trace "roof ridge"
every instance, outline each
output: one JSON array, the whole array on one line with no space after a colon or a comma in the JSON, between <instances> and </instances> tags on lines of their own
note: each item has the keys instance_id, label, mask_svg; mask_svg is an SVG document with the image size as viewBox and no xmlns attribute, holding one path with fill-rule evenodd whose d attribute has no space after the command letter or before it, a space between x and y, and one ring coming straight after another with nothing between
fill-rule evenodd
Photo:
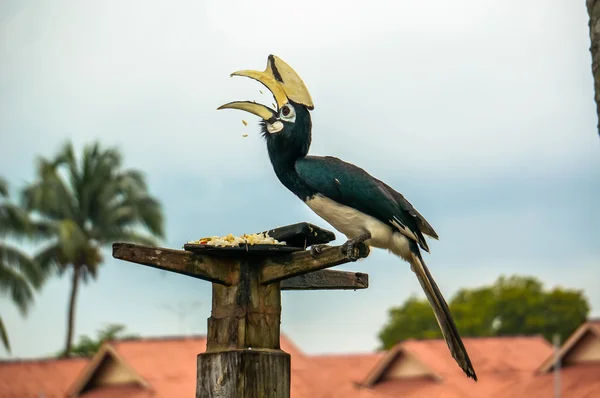
<instances>
[{"instance_id":1,"label":"roof ridge","mask_svg":"<svg viewBox=\"0 0 600 398\"><path fill-rule=\"evenodd\" d=\"M29 363L56 362L70 362L79 361L83 360L86 361L90 359L89 357L79 356L75 356L73 357L64 358L56 357L50 357L28 358L12 358L0 359L0 364L4 365L17 364Z\"/></svg>"},{"instance_id":2,"label":"roof ridge","mask_svg":"<svg viewBox=\"0 0 600 398\"><path fill-rule=\"evenodd\" d=\"M536 334L529 334L531 335L523 334L506 335L490 336L462 336L461 339L466 340L503 339L528 338L545 338L540 332ZM426 342L437 341L444 342L444 340L441 336L436 338L409 338L398 342L394 345L398 345L407 342Z\"/></svg>"},{"instance_id":3,"label":"roof ridge","mask_svg":"<svg viewBox=\"0 0 600 398\"><path fill-rule=\"evenodd\" d=\"M129 337L112 339L107 341L111 343L130 342L136 342L159 341L181 341L186 340L205 339L207 338L206 334L193 334L191 335L170 335L154 336L134 337L136 336Z\"/></svg>"},{"instance_id":4,"label":"roof ridge","mask_svg":"<svg viewBox=\"0 0 600 398\"><path fill-rule=\"evenodd\" d=\"M388 350L384 350L380 351L367 351L363 352L343 353L328 353L310 354L306 356L313 358L334 357L352 357L369 356L384 355Z\"/></svg>"}]
</instances>

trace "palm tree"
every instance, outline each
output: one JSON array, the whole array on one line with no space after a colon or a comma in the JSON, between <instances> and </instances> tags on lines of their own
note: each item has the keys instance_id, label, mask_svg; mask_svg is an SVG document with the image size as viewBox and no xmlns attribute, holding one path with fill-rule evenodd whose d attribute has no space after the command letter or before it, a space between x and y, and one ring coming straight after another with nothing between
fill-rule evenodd
<instances>
[{"instance_id":1,"label":"palm tree","mask_svg":"<svg viewBox=\"0 0 600 398\"><path fill-rule=\"evenodd\" d=\"M86 146L79 163L75 156L72 144L68 142L54 159L49 160L42 157L38 159L37 180L23 190L23 206L32 212L42 222L46 223L51 236L35 258L44 269L55 269L60 276L67 270L71 270L71 281L66 338L64 356L70 357L74 330L75 307L80 281L88 282L91 277L95 279L102 260L101 247L116 241L126 241L152 245L156 244L154 237L163 238L163 217L160 203L149 195L144 176L137 170L121 170L122 162L120 153L115 149L101 149L98 143Z\"/></svg>"},{"instance_id":2,"label":"palm tree","mask_svg":"<svg viewBox=\"0 0 600 398\"><path fill-rule=\"evenodd\" d=\"M40 288L43 281L42 271L37 263L29 256L2 239L0 243L0 293L9 295L23 316L27 314L29 308L33 301L33 290ZM33 228L37 226L30 222L28 214L21 208L8 201L9 194L7 181L0 177L0 196L3 200L0 204L0 238L21 239L33 235ZM0 316L0 339L8 352L10 352L10 346L6 329Z\"/></svg>"}]
</instances>

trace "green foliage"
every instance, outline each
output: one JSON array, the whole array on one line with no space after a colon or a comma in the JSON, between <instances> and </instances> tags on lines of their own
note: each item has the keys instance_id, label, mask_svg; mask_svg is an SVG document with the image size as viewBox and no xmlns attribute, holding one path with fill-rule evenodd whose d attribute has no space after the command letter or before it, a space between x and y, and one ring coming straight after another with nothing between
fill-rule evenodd
<instances>
[{"instance_id":1,"label":"green foliage","mask_svg":"<svg viewBox=\"0 0 600 398\"><path fill-rule=\"evenodd\" d=\"M34 290L40 288L44 279L42 270L36 261L13 245L6 241L7 238L18 240L35 236L38 225L32 221L25 210L10 202L8 184L4 179L0 177L0 223L0 294L9 296L24 317L27 313L34 300ZM0 319L0 339L6 349L10 352L10 346L6 329Z\"/></svg>"},{"instance_id":2,"label":"green foliage","mask_svg":"<svg viewBox=\"0 0 600 398\"><path fill-rule=\"evenodd\" d=\"M100 348L104 342L119 339L136 339L140 336L133 334L125 335L123 334L126 328L124 325L118 324L109 324L102 329L98 330L96 340L90 337L85 335L79 337L78 343L73 346L71 350L71 356L82 357L92 357ZM63 350L62 352L57 355L64 358L65 354Z\"/></svg>"},{"instance_id":3,"label":"green foliage","mask_svg":"<svg viewBox=\"0 0 600 398\"><path fill-rule=\"evenodd\" d=\"M400 339L402 340L415 337L422 338L436 338L440 336L439 327L436 321L431 308L427 300L421 300L415 297L410 297L399 307L389 309L389 316L392 321L388 323L380 333L378 338L383 342L386 349L392 346ZM385 343L390 342L390 344Z\"/></svg>"},{"instance_id":4,"label":"green foliage","mask_svg":"<svg viewBox=\"0 0 600 398\"><path fill-rule=\"evenodd\" d=\"M559 334L562 340L566 339L577 327L586 320L590 309L586 298L581 291L556 287L549 291L544 290L542 283L533 277L517 276L506 277L502 276L492 285L471 289L460 289L449 302L449 306L462 336L500 336L541 334L551 342L553 334ZM384 349L388 349L400 341L411 338L438 338L442 337L432 311L426 299L421 300L411 297L402 306L389 309L389 320L378 335Z\"/></svg>"},{"instance_id":5,"label":"green foliage","mask_svg":"<svg viewBox=\"0 0 600 398\"><path fill-rule=\"evenodd\" d=\"M155 237L163 237L163 216L160 203L148 193L144 176L138 170L123 170L121 154L115 149L103 149L96 143L85 147L80 159L76 158L72 144L68 142L60 152L52 159L38 158L36 180L24 189L22 196L23 206L35 216L38 223L45 226L41 232L45 245L34 258L45 271L57 271L60 276L67 270L72 270L72 279L65 356L69 356L73 330L74 309L80 280L85 282L97 276L98 268L102 262L101 247L117 241L124 241L152 245L156 244Z\"/></svg>"}]
</instances>

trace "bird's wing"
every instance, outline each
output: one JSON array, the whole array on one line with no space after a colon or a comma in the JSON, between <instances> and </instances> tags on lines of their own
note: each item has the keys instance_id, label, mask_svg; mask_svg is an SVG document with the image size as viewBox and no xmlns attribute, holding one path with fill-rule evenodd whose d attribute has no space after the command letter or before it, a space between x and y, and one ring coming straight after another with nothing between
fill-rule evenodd
<instances>
[{"instance_id":1,"label":"bird's wing","mask_svg":"<svg viewBox=\"0 0 600 398\"><path fill-rule=\"evenodd\" d=\"M389 225L409 238L417 242L424 250L430 251L423 235L423 233L437 239L437 235L429 224L404 197L386 184L370 175L363 169L334 157L326 157L308 156L297 161L295 165L296 172L304 182L325 196L341 204L351 207L371 216Z\"/></svg>"}]
</instances>

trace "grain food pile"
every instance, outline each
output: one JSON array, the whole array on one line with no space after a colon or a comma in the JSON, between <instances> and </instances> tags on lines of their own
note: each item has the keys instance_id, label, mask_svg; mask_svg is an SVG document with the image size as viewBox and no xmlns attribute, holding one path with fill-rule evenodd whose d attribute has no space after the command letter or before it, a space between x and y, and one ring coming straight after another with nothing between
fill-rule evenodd
<instances>
[{"instance_id":1,"label":"grain food pile","mask_svg":"<svg viewBox=\"0 0 600 398\"><path fill-rule=\"evenodd\" d=\"M205 237L195 241L187 242L190 244L197 244L221 247L235 247L243 245L256 245L260 244L279 245L285 245L285 242L281 242L269 236L268 233L260 233L256 234L245 234L241 236L234 236L230 234L226 236L218 237L220 236Z\"/></svg>"}]
</instances>

